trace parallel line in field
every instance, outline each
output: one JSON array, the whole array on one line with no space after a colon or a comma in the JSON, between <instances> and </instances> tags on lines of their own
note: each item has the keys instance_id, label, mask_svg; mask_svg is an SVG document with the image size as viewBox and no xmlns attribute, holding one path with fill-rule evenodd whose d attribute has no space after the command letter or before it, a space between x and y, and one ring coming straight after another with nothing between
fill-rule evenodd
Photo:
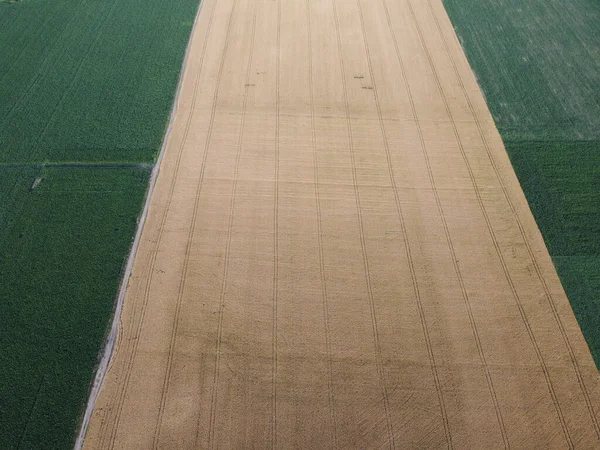
<instances>
[{"instance_id":1,"label":"parallel line in field","mask_svg":"<svg viewBox=\"0 0 600 450\"><path fill-rule=\"evenodd\" d=\"M436 82L437 87L444 103L448 116L451 120L456 141L468 172L479 206L483 216L506 280L509 285L511 293L516 304L530 340L533 346L540 365L558 417L566 441L570 448L574 447L572 439L554 387L551 379L549 371L538 343L515 285L509 273L508 268L486 210L471 166L465 153L462 141L460 138L456 124L453 122L451 110L445 93L428 47L424 39L423 33L413 10L411 0L406 0L422 46L424 50ZM505 444L509 444L507 440Z\"/></svg>"},{"instance_id":2,"label":"parallel line in field","mask_svg":"<svg viewBox=\"0 0 600 450\"><path fill-rule=\"evenodd\" d=\"M405 216L401 204L394 174L389 142L385 125L374 72L361 3L357 0L358 9L364 45L369 71L381 134L384 146L388 174L394 195L396 210L403 237L406 257L408 262L412 287L416 302L421 326L426 345L429 363L434 381L434 385L438 399L445 434L448 445L452 449L452 438L450 430L448 417L439 375L436 364L435 356L428 327L413 259L410 241L407 230ZM407 85L415 122L418 124L413 98ZM398 45L389 22L389 15L387 15L388 22L397 54L399 56ZM405 79L405 68L402 60L400 61L402 73Z\"/></svg>"},{"instance_id":3,"label":"parallel line in field","mask_svg":"<svg viewBox=\"0 0 600 450\"><path fill-rule=\"evenodd\" d=\"M271 400L272 426L271 446L272 450L277 450L277 381L278 359L278 307L279 235L279 213L278 209L279 199L280 139L280 70L281 48L281 0L277 0L277 6L276 67L276 79L275 100L276 108L275 121L275 166L274 189L274 237L274 261L272 311L273 315L272 344L272 396Z\"/></svg>"},{"instance_id":4,"label":"parallel line in field","mask_svg":"<svg viewBox=\"0 0 600 450\"><path fill-rule=\"evenodd\" d=\"M429 179L434 195L439 216L441 220L444 231L446 241L451 257L453 264L453 268L461 291L461 295L463 300L476 346L478 351L478 355L483 369L491 399L494 407L495 413L505 447L508 447L508 441L502 416L499 407L495 389L482 345L481 340L462 273L457 263L457 258L447 222L440 199L439 190L436 185L420 122L418 117L414 100L407 76L404 61L400 53L395 33L391 24L389 13L385 0L381 0L386 14L389 29L395 44L397 57L400 64L403 77L408 94L412 112L419 137L420 145L426 164ZM452 449L452 440L448 444Z\"/></svg>"},{"instance_id":5,"label":"parallel line in field","mask_svg":"<svg viewBox=\"0 0 600 450\"><path fill-rule=\"evenodd\" d=\"M212 443L211 439L214 439L214 431L216 420L216 409L220 368L221 353L220 349L221 345L223 315L225 303L226 287L228 279L231 243L238 179L239 167L243 145L243 141L246 115L250 76L253 58L257 10L256 2L255 0L250 45L245 81L245 93L243 102L235 164L229 214L228 230L227 234L224 261L223 278L219 306L219 318L217 336L216 352L215 371L213 389L213 395L211 401L211 412L208 449L212 447Z\"/></svg>"},{"instance_id":6,"label":"parallel line in field","mask_svg":"<svg viewBox=\"0 0 600 450\"><path fill-rule=\"evenodd\" d=\"M29 155L31 155L39 144L49 128L52 121L60 106L66 97L67 94L79 76L80 72L90 53L97 43L102 34L102 32L107 23L109 23L108 19L113 13L116 7L121 2L115 0L112 4L108 12L101 23L95 35L88 46L83 57L80 60L76 70L68 85L64 90L59 100L54 107L42 131L37 139L30 149Z\"/></svg>"},{"instance_id":7,"label":"parallel line in field","mask_svg":"<svg viewBox=\"0 0 600 450\"><path fill-rule=\"evenodd\" d=\"M40 382L36 391L35 397L26 419L25 424L18 440L16 449L19 450L23 445L27 432L30 423L35 411L37 405L41 396L42 389L47 376L45 373L41 378Z\"/></svg>"},{"instance_id":8,"label":"parallel line in field","mask_svg":"<svg viewBox=\"0 0 600 450\"><path fill-rule=\"evenodd\" d=\"M74 75L67 88L63 93L60 100L56 105L46 125L37 142L39 143L49 126L51 121L59 106L64 99L67 93L73 84L83 66L84 62L88 57L91 50L101 35L101 31L108 22L108 18L112 15L114 9L118 2L114 2L105 17L105 19L100 26L92 44L88 48L84 56L81 60ZM79 168L84 167L84 164L75 163L71 166L67 163L63 166L61 162L55 166L58 167L77 167ZM101 419L101 429L106 429L103 427L108 426L108 420ZM119 339L122 335L121 330L118 329L116 338ZM109 168L113 168L114 164L108 162L105 167ZM80 441L78 436L75 446L82 445L82 441ZM103 433L101 440L103 443L105 438ZM154 169L154 164L147 168L150 169ZM117 347L119 344L118 339L114 346ZM109 362L107 369L113 364ZM132 316L131 323L133 323L133 314ZM137 347L137 340L134 345ZM127 373L127 381L129 375ZM120 416L120 408L118 413ZM111 350L114 351L115 347ZM46 164L47 167L50 164ZM83 425L87 427L87 424Z\"/></svg>"},{"instance_id":9,"label":"parallel line in field","mask_svg":"<svg viewBox=\"0 0 600 450\"><path fill-rule=\"evenodd\" d=\"M432 187L438 211L443 227L447 245L450 252L454 271L460 286L461 294L469 320L470 326L477 349L480 361L486 380L486 381L505 448L509 447L507 434L492 378L483 347L481 339L473 313L470 299L465 284L461 270L458 264L454 246L439 195L439 190L436 185L420 122L418 118L417 112L412 93L406 74L405 63L400 53L395 33L392 26L386 0L381 0L386 14L388 26L392 35L396 50L396 54L401 67L403 78L409 97L413 117L416 125L421 147L425 160L428 172L428 176Z\"/></svg>"},{"instance_id":10,"label":"parallel line in field","mask_svg":"<svg viewBox=\"0 0 600 450\"><path fill-rule=\"evenodd\" d=\"M176 344L177 332L179 324L181 305L184 294L191 250L192 242L195 231L199 206L199 199L201 194L204 175L204 170L205 166L203 163L195 195L191 227L188 235L186 249L184 259L184 264L176 306L176 310L174 326L172 330L171 339L168 356L167 369L164 386L161 395L161 403L154 442L154 447L158 448L160 431L164 409L168 393L168 388L170 383L171 373ZM229 252L237 186L240 159L242 150L249 84L250 72L253 55L253 50L256 20L256 3L253 18L251 40L245 82L245 92L243 104L242 113L240 120L240 127L233 180L231 199L228 239L225 259L228 268ZM224 307L224 299L222 299L220 308ZM222 284L225 286L226 282L226 275Z\"/></svg>"},{"instance_id":11,"label":"parallel line in field","mask_svg":"<svg viewBox=\"0 0 600 450\"><path fill-rule=\"evenodd\" d=\"M199 207L199 200L201 195L204 177L205 167L203 163L201 170L195 193L192 217L192 221L188 235L184 257L184 264L177 297L174 324L172 328L168 356L166 374L161 394L161 400L159 410L159 415L155 429L154 448L158 448L159 444L160 431L171 378L171 374L176 344L177 332L179 325L181 306L185 290L186 283L193 237L195 233ZM228 239L225 259L228 268L230 243L238 178L239 165L242 148L247 101L247 95L250 72L250 67L253 55L252 50L254 39L254 34L256 19L256 9L255 7L252 29L251 47L249 53L245 85L246 92L244 96L242 114L240 120L240 127L233 180L231 197L230 216L228 232ZM223 286L225 286L228 277L224 276ZM221 302L220 308L224 307L224 297ZM207 140L207 145L210 145L210 136Z\"/></svg>"},{"instance_id":12,"label":"parallel line in field","mask_svg":"<svg viewBox=\"0 0 600 450\"><path fill-rule=\"evenodd\" d=\"M219 307L217 329L215 345L215 363L213 374L213 380L211 398L209 424L209 432L207 438L207 448L211 449L214 444L218 389L219 385L221 350L225 297L229 263L229 257L232 232L235 194L233 194L230 206L230 211L225 254L224 259L223 278L219 300ZM205 144L206 150L210 145L216 112L218 105L218 95L230 40L231 31L236 7L238 4L238 0L234 0L228 23L223 52L223 56L220 63L214 95L214 100L212 106L210 123ZM194 448L198 448L198 442L200 430L200 419L197 425ZM234 188L237 184L236 178L234 179ZM236 174L239 158L236 163ZM243 121L245 116L244 110Z\"/></svg>"},{"instance_id":13,"label":"parallel line in field","mask_svg":"<svg viewBox=\"0 0 600 450\"><path fill-rule=\"evenodd\" d=\"M552 311L554 319L558 325L562 338L569 353L570 360L575 372L579 386L584 396L585 402L597 436L600 440L600 426L597 419L589 393L585 385L581 371L571 343L556 307L555 301L551 293L545 278L542 274L539 265L525 231L523 224L509 195L505 184L502 179L494 157L478 116L476 113L473 105L449 48L446 38L443 33L437 15L433 9L430 0L428 0L428 5L435 22L446 52L453 67L454 72L469 107L470 112L475 121L480 136L484 145L489 160L493 168L496 177L501 187L504 197L508 204L519 229L520 233L536 272L538 278L542 284L546 298Z\"/></svg>"},{"instance_id":14,"label":"parallel line in field","mask_svg":"<svg viewBox=\"0 0 600 450\"><path fill-rule=\"evenodd\" d=\"M3 120L2 124L6 118L11 117L12 114L21 104L35 85L47 68L47 62L58 47L61 38L75 18L78 14L73 14L67 23L63 27L60 33L56 38L55 43L52 48L47 54L39 65L36 74L32 78L27 87L19 99L15 103ZM64 47L64 51L59 55L62 56L67 51L67 47ZM82 7L86 2L82 2L77 6Z\"/></svg>"},{"instance_id":15,"label":"parallel line in field","mask_svg":"<svg viewBox=\"0 0 600 450\"><path fill-rule=\"evenodd\" d=\"M127 389L129 382L143 324L148 304L150 287L151 287L154 269L166 222L170 209L181 163L183 151L186 142L193 116L193 107L189 113L182 141L179 147L173 177L169 189L168 199L160 223L158 236L151 251L151 261L148 266L147 281L145 287L139 322L135 330L135 340L130 354L127 360L125 372L125 379L118 394L116 417L113 422L112 428L110 433L103 433L100 445L104 448L104 440L107 434L109 437L109 448L114 448L116 437ZM213 20L216 1L213 1L213 5L199 63L196 76L192 100L192 104L195 105L199 88L199 82L202 71L204 67L204 59L206 52L206 48ZM134 329L134 324L135 314L131 314L129 329ZM133 298L137 298L136 294Z\"/></svg>"},{"instance_id":16,"label":"parallel line in field","mask_svg":"<svg viewBox=\"0 0 600 450\"><path fill-rule=\"evenodd\" d=\"M311 34L312 28L310 16L310 0L306 0L307 28L308 54L308 79L310 95L311 137L311 141L313 156L313 163L315 195L317 219L317 227L320 273L322 302L323 302L323 315L325 331L325 337L328 378L328 399L329 415L331 434L331 443L330 448L334 449L337 448L337 436L333 379L333 369L331 343L331 337L328 296L327 286L325 272L321 206L319 184L318 156L315 117L313 71L312 35Z\"/></svg>"},{"instance_id":17,"label":"parallel line in field","mask_svg":"<svg viewBox=\"0 0 600 450\"><path fill-rule=\"evenodd\" d=\"M0 85L3 83L5 78L16 65L25 53L25 52L30 46L24 45L23 41L26 41L25 36L29 39L29 42L33 42L37 40L38 36L40 36L45 29L45 25L53 19L57 15L64 11L59 10L55 10L55 14L46 16L42 24L36 26L34 22L30 25L37 28L37 32L33 36L29 33L29 29L23 31L23 39L19 42L12 44L21 47L21 50L16 58L14 58L10 66L0 78ZM48 53L46 57L52 52L58 43L58 38L57 40ZM73 20L73 16L70 21L61 29L61 35L64 33L65 27ZM6 117L10 117L9 113ZM63 9L66 9L63 5Z\"/></svg>"},{"instance_id":18,"label":"parallel line in field","mask_svg":"<svg viewBox=\"0 0 600 450\"><path fill-rule=\"evenodd\" d=\"M390 448L395 449L395 442L391 417L389 397L386 384L379 336L377 319L375 310L374 297L371 282L371 277L364 233L363 217L358 180L357 175L353 134L347 89L345 64L344 64L339 21L336 0L332 0L333 10L337 40L339 64L340 63L346 122L347 137L351 160L351 167L357 212L358 219L359 233L363 261L370 313L377 372L384 405L388 438Z\"/></svg>"}]
</instances>

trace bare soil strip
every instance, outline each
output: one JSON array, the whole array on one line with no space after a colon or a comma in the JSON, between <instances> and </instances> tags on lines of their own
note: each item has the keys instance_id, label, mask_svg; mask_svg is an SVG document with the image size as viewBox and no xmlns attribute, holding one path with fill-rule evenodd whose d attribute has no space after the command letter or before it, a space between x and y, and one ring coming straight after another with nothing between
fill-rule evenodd
<instances>
[{"instance_id":1,"label":"bare soil strip","mask_svg":"<svg viewBox=\"0 0 600 450\"><path fill-rule=\"evenodd\" d=\"M193 36L175 117L126 294L116 348L87 431L85 448L509 448L591 448L599 445L600 382L598 374L479 89L439 0L205 0Z\"/></svg>"}]
</instances>

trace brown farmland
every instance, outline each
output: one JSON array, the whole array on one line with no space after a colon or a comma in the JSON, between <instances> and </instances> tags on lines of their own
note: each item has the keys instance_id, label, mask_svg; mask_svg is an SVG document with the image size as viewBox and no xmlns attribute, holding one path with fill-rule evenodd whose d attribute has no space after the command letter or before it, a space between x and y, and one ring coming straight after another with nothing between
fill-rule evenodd
<instances>
[{"instance_id":1,"label":"brown farmland","mask_svg":"<svg viewBox=\"0 0 600 450\"><path fill-rule=\"evenodd\" d=\"M600 384L598 374L485 103L440 0L204 0L193 35L174 121L126 294L117 346L86 434L87 449L290 448L599 448Z\"/></svg>"}]
</instances>

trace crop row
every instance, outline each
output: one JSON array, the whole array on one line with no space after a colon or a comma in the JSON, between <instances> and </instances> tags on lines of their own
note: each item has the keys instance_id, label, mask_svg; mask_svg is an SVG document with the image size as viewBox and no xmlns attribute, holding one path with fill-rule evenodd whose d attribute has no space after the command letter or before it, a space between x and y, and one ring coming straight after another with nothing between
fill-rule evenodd
<instances>
[{"instance_id":1,"label":"crop row","mask_svg":"<svg viewBox=\"0 0 600 450\"><path fill-rule=\"evenodd\" d=\"M600 367L600 250L600 88L600 3L587 0L532 0L525 2L518 0L444 0L445 6L485 95L490 109L572 306L598 366Z\"/></svg>"}]
</instances>

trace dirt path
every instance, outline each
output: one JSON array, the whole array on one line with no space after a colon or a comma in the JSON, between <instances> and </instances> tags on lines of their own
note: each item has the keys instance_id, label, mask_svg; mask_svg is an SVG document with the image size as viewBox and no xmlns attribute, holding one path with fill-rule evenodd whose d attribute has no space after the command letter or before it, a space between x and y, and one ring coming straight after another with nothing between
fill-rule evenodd
<instances>
[{"instance_id":1,"label":"dirt path","mask_svg":"<svg viewBox=\"0 0 600 450\"><path fill-rule=\"evenodd\" d=\"M125 299L118 344L87 433L85 448L259 448L566 448L599 446L600 384L596 370L483 99L439 0L204 0L190 51L177 111Z\"/></svg>"}]
</instances>

